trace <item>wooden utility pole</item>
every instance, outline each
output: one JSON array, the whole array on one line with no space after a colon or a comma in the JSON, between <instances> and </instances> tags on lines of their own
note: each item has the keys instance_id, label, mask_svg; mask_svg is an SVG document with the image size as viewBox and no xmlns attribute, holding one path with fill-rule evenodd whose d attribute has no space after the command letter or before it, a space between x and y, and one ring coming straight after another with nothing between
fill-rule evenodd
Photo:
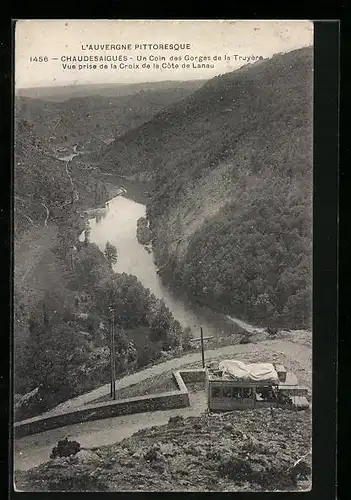
<instances>
[{"instance_id":1,"label":"wooden utility pole","mask_svg":"<svg viewBox=\"0 0 351 500\"><path fill-rule=\"evenodd\" d=\"M109 321L110 329L110 359L111 381L111 388L110 395L111 393L111 398L116 399L116 392L115 381L116 377L115 368L115 343L114 320L114 311L111 305L109 309L110 315Z\"/></svg>"},{"instance_id":2,"label":"wooden utility pole","mask_svg":"<svg viewBox=\"0 0 351 500\"><path fill-rule=\"evenodd\" d=\"M115 357L115 332L114 317L114 313L112 316L112 349L113 359L112 366L113 372L112 370L113 382L113 398L115 401L116 397L116 376Z\"/></svg>"},{"instance_id":3,"label":"wooden utility pole","mask_svg":"<svg viewBox=\"0 0 351 500\"><path fill-rule=\"evenodd\" d=\"M109 314L109 322L108 320L109 326L110 348L110 391L111 399L113 396L113 350L112 331L111 311L110 309Z\"/></svg>"},{"instance_id":4,"label":"wooden utility pole","mask_svg":"<svg viewBox=\"0 0 351 500\"><path fill-rule=\"evenodd\" d=\"M202 367L205 368L204 350L204 348L203 333L203 329L204 328L200 327L201 339L201 344L202 360Z\"/></svg>"}]
</instances>

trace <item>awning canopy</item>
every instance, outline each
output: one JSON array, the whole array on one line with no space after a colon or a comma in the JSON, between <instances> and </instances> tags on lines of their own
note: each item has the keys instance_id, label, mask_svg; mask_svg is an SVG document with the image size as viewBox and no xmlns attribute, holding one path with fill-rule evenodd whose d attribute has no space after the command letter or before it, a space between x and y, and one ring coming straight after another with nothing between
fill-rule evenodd
<instances>
[{"instance_id":1,"label":"awning canopy","mask_svg":"<svg viewBox=\"0 0 351 500\"><path fill-rule=\"evenodd\" d=\"M223 372L223 375L227 376L234 380L250 382L267 382L267 384L279 384L279 380L277 372L275 369L273 364L269 363L254 363L246 364L243 362L235 360L224 360L219 363L219 370Z\"/></svg>"}]
</instances>

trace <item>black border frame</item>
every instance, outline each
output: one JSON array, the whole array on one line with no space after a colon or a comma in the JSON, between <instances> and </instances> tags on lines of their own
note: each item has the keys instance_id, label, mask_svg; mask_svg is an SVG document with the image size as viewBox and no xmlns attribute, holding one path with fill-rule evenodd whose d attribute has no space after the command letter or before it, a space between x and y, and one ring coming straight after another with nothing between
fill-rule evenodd
<instances>
[{"instance_id":1,"label":"black border frame","mask_svg":"<svg viewBox=\"0 0 351 500\"><path fill-rule=\"evenodd\" d=\"M338 205L339 113L339 26L329 22L322 22L315 25L314 88L314 171L313 258L313 411L313 448L312 452L313 480L312 492L316 498L336 498L336 440L337 362L338 294L337 289L338 267L338 243L337 239Z\"/></svg>"},{"instance_id":2,"label":"black border frame","mask_svg":"<svg viewBox=\"0 0 351 500\"><path fill-rule=\"evenodd\" d=\"M336 383L337 361L337 297L338 259L337 247L338 193L338 158L339 130L338 125L339 103L339 32L340 26L338 21L315 21L314 73L314 231L313 318L314 341L313 350L313 486L311 492L257 493L239 493L235 495L256 495L264 494L267 498L282 495L287 498L302 494L306 497L320 499L336 497L336 400L337 392ZM3 72L2 118L1 123L7 145L8 162L9 168L0 170L4 178L2 185L5 189L3 193L0 219L3 229L3 234L9 234L2 241L6 255L9 259L9 274L10 294L3 293L3 304L12 304L12 247L13 243L12 208L12 158L13 154L12 121L12 102L7 97L12 94L13 61L11 55L14 46L13 39L13 28L7 26L7 41L1 45L1 56L9 70ZM36 494L28 492L18 493L13 491L12 482L12 417L11 406L12 396L11 392L7 407L2 415L10 413L10 450L8 466L5 472L9 495L14 497L19 494L24 498ZM98 498L107 493L75 493L83 498L94 495ZM131 16L127 13L119 18L134 18L130 5ZM50 498L53 492L40 493L40 496ZM11 373L5 371L4 375L11 381ZM190 496L199 496L203 493L186 494ZM151 18L139 14L139 18ZM156 15L150 19L163 18ZM175 19L183 19L176 16L169 16ZM10 190L6 189L8 181L10 185ZM56 497L63 493L54 493Z\"/></svg>"}]
</instances>

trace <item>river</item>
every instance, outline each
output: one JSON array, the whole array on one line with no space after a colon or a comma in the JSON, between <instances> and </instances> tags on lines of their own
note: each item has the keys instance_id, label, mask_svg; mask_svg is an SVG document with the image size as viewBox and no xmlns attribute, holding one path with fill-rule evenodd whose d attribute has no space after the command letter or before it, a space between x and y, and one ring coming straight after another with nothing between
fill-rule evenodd
<instances>
[{"instance_id":1,"label":"river","mask_svg":"<svg viewBox=\"0 0 351 500\"><path fill-rule=\"evenodd\" d=\"M153 254L148 252L137 240L136 235L137 220L146 215L146 206L127 198L128 192L126 196L117 196L108 201L107 208L101 210L97 216L89 220L91 229L90 241L96 244L104 252L107 240L116 247L118 255L118 261L113 267L115 272L135 275L144 286L149 289L158 298L163 300L174 316L183 327L190 327L194 337L200 337L200 326L203 326L204 336L218 335L223 327L223 319L219 320L214 314L204 308L196 308L184 300L176 296L164 286L157 272ZM234 330L236 326L232 324L230 330ZM79 239L84 240L84 232Z\"/></svg>"}]
</instances>

